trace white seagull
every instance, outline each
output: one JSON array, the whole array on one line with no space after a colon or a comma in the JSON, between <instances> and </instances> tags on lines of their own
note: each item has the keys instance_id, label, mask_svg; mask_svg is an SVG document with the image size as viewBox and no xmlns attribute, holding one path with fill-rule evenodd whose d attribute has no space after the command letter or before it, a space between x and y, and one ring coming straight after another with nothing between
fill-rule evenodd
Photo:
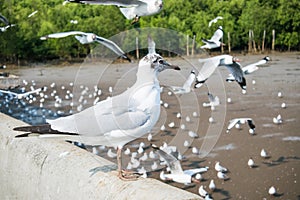
<instances>
[{"instance_id":1,"label":"white seagull","mask_svg":"<svg viewBox=\"0 0 300 200\"><path fill-rule=\"evenodd\" d=\"M217 16L217 17L210 21L209 23L209 27L211 27L212 23L215 23L219 20L224 18L221 16Z\"/></svg>"},{"instance_id":2,"label":"white seagull","mask_svg":"<svg viewBox=\"0 0 300 200\"><path fill-rule=\"evenodd\" d=\"M222 26L219 26L219 27L215 32L211 38L212 39L206 40L208 39L202 39L202 43L203 42L206 44L202 46L200 47L206 49L211 49L220 47L221 45L225 45L224 44L220 42L221 38L223 37L223 33Z\"/></svg>"},{"instance_id":3,"label":"white seagull","mask_svg":"<svg viewBox=\"0 0 300 200\"><path fill-rule=\"evenodd\" d=\"M165 152L154 145L152 145L152 149L153 148L155 153L156 153L165 161L171 172L170 174L166 174L162 171L160 175L161 179L164 180L171 180L175 182L185 184L189 184L193 182L199 183L199 181L195 178L192 176L198 173L202 173L207 171L209 167L191 169L183 171L180 162L177 158L172 155Z\"/></svg>"},{"instance_id":4,"label":"white seagull","mask_svg":"<svg viewBox=\"0 0 300 200\"><path fill-rule=\"evenodd\" d=\"M220 162L216 162L215 166L215 170L218 172L227 172L228 171L227 168L224 167L220 165Z\"/></svg>"},{"instance_id":5,"label":"white seagull","mask_svg":"<svg viewBox=\"0 0 300 200\"><path fill-rule=\"evenodd\" d=\"M9 25L2 27L0 27L1 32L4 32L9 28L17 25L15 24L9 24Z\"/></svg>"},{"instance_id":6,"label":"white seagull","mask_svg":"<svg viewBox=\"0 0 300 200\"><path fill-rule=\"evenodd\" d=\"M191 90L191 86L195 79L196 75L194 70L193 69L190 73L190 74L185 82L182 87L178 86L169 86L169 87L173 92L175 94L182 94L189 93Z\"/></svg>"},{"instance_id":7,"label":"white seagull","mask_svg":"<svg viewBox=\"0 0 300 200\"><path fill-rule=\"evenodd\" d=\"M128 19L134 19L133 23L139 22L138 21L141 16L146 16L153 15L158 13L162 10L163 6L163 1L161 0L65 0L64 5L67 3L80 3L84 4L105 5L114 5L118 6L123 15Z\"/></svg>"},{"instance_id":8,"label":"white seagull","mask_svg":"<svg viewBox=\"0 0 300 200\"><path fill-rule=\"evenodd\" d=\"M229 55L219 55L221 56L217 56L209 58L203 59L199 59L199 63L204 63L196 78L195 88L200 88L210 76L211 76L218 66L225 66L230 72L243 90L244 91L246 91L246 80L243 75L243 72L239 63L237 62L241 61L237 58Z\"/></svg>"},{"instance_id":9,"label":"white seagull","mask_svg":"<svg viewBox=\"0 0 300 200\"><path fill-rule=\"evenodd\" d=\"M244 74L245 75L246 75L250 74L259 69L258 66L261 65L265 64L271 59L269 58L271 57L267 56L265 57L259 61L255 63L251 64L248 65L242 68L242 70ZM234 76L231 74L230 73L226 79L227 82L231 82L235 80Z\"/></svg>"},{"instance_id":10,"label":"white seagull","mask_svg":"<svg viewBox=\"0 0 300 200\"><path fill-rule=\"evenodd\" d=\"M32 94L39 94L42 90L43 92L44 88L38 88L40 89L36 89L28 92L22 93L17 93L10 91L4 90L0 90L0 93L4 93L10 95L15 96L15 98L20 99L24 98Z\"/></svg>"},{"instance_id":11,"label":"white seagull","mask_svg":"<svg viewBox=\"0 0 300 200\"><path fill-rule=\"evenodd\" d=\"M75 38L82 44L87 44L95 42L97 42L105 46L124 59L128 60L130 63L131 61L130 59L119 46L112 41L102 37L95 35L97 34L91 33L87 33L79 31L68 31L70 32L65 32L55 33L40 37L41 40L46 40L50 38L63 38L71 35L75 35Z\"/></svg>"},{"instance_id":12,"label":"white seagull","mask_svg":"<svg viewBox=\"0 0 300 200\"><path fill-rule=\"evenodd\" d=\"M157 77L159 73L167 69L180 70L179 66L171 65L152 49L147 55L140 60L137 73L137 79L134 85L122 93L99 102L95 105L80 112L69 116L58 118L54 120L47 120L48 124L37 126L18 127L13 130L36 133L40 133L39 137L55 137L70 141L78 141L87 145L102 145L117 148L118 175L121 179L132 178L132 175L122 171L121 160L121 153L123 146L129 142L141 137L150 132L158 120L160 115L160 85ZM26 133L16 137L28 136L31 133ZM54 135L49 135L49 133L54 133Z\"/></svg>"},{"instance_id":13,"label":"white seagull","mask_svg":"<svg viewBox=\"0 0 300 200\"><path fill-rule=\"evenodd\" d=\"M228 124L227 131L225 132L229 133L230 129L232 129L235 125L240 124L238 125L242 124L245 124L247 121L249 128L250 126L250 130L253 129L251 130L255 130L255 126L253 121L252 118L235 118L229 121L229 126Z\"/></svg>"}]
</instances>

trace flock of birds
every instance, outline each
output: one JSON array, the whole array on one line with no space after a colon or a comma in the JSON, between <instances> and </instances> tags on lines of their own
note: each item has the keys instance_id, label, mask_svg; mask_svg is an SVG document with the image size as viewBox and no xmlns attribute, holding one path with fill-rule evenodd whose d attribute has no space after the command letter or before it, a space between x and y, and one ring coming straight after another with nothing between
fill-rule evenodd
<instances>
[{"instance_id":1,"label":"flock of birds","mask_svg":"<svg viewBox=\"0 0 300 200\"><path fill-rule=\"evenodd\" d=\"M117 152L113 152L111 148L107 148L107 156L111 158L117 158L118 166L118 176L124 180L135 180L141 176L147 177L148 168L141 167L141 163L152 159L151 170L161 170L160 179L164 181L172 181L186 185L201 182L202 174L208 171L209 167L182 170L181 161L185 157L178 152L176 146L169 146L165 143L159 147L152 145L147 148L153 149L148 153L144 151L146 147L144 143L138 144L136 153L127 148L123 153L131 156L126 169L122 165L121 159L123 147L128 143L147 134L147 138L150 143L153 137L150 132L157 122L161 111L161 105L167 108L169 104L161 101L161 89L157 77L159 73L167 69L180 70L178 66L169 63L155 51L155 43L150 36L148 42L148 54L139 61L136 81L132 86L122 93L116 96L109 97L100 101L102 90L96 86L92 89L82 86L81 95L77 103L72 101L68 106L77 108L75 114L71 108L68 112L63 111L58 112L49 118L50 111L44 108L45 101L53 101L56 108L63 107L64 100L71 100L74 94L64 86L60 87L60 97L55 89L55 83L36 90L34 80L28 92L23 88L20 93L0 89L0 97L4 98L0 107L9 107L12 101L19 108L38 102L42 112L32 111L28 114L36 113L45 120L47 124L19 127L13 129L24 132L15 137L26 137L34 133L39 133L38 137L48 136L90 146L99 146L99 148L92 147L92 152L98 154L100 150L104 150L108 147L116 148ZM242 67L238 58L229 55L221 55L199 60L203 67L199 69L192 69L183 86L168 86L172 93L179 95L183 95L206 84L206 82L218 67L224 66L228 69L229 74L225 81L229 82L236 81L242 89L242 93L246 95L246 80L244 76L258 70L260 65L264 65L271 59L267 56L253 64ZM120 10L127 19L134 19L133 23L137 22L141 16L151 15L159 12L162 8L162 0L151 0L147 1L137 0L122 1L118 0L89 0L85 1L77 0L68 0L63 3L73 3L115 5L120 6ZM131 62L131 60L121 48L112 41L101 37L93 33L87 33L79 31L71 31L49 34L40 38L42 40L53 38L61 38L73 35L82 44L97 42L105 46L122 58ZM227 134L234 127L239 129L242 124L248 123L250 134L255 134L255 127L253 118L242 117L230 120L227 129ZM223 36L222 26L221 25L210 39L202 39L205 44L202 48L208 49L217 48L224 44L220 41ZM212 178L208 187L211 192L207 192L202 184L199 188L199 195L207 199L212 199L211 194L217 187ZM217 178L225 181L230 179L226 173L228 170L217 161L215 167ZM220 103L220 99L208 91L209 103L203 103L203 107L210 107L213 111ZM276 124L282 123L281 115L279 115L272 120ZM6 18L0 15L0 20L8 26L12 26ZM251 157L247 163L250 168L257 166ZM271 157L263 148L260 155L264 158ZM219 16L209 23L209 27L223 18ZM187 132L191 138L197 138L198 134L192 131ZM93 104L86 109L87 99L94 99ZM276 195L276 189L272 186L269 190L269 194ZM192 147L192 153L199 154L199 149ZM174 121L166 125L173 129ZM189 141L183 141L186 147L191 145ZM159 166L166 166L166 171L159 169ZM186 122L191 121L190 116L185 117ZM213 123L214 119L210 117L208 122ZM198 117L198 113L193 113L192 117ZM176 118L183 117L178 112ZM163 124L161 131L167 129ZM278 97L282 97L282 93L278 93ZM37 10L28 17L35 15ZM130 171L135 168L137 173ZM226 102L232 102L229 97ZM182 124L180 129L186 129ZM29 82L23 81L24 86ZM112 93L112 87L108 91ZM71 88L74 83L70 83ZM283 109L287 105L282 105ZM14 114L11 109L10 114Z\"/></svg>"}]
</instances>

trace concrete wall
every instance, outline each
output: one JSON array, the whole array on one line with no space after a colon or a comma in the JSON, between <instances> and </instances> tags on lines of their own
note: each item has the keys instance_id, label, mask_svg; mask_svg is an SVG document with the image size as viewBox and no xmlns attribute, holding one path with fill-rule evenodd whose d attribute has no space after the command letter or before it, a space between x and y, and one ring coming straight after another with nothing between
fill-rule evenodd
<instances>
[{"instance_id":1,"label":"concrete wall","mask_svg":"<svg viewBox=\"0 0 300 200\"><path fill-rule=\"evenodd\" d=\"M200 199L199 196L179 189L150 178L146 179L142 178L136 181L123 181L118 178L115 170L114 172L115 164L100 157L92 154L65 142L49 139L46 140L32 137L28 138L15 138L14 136L19 133L11 130L15 127L27 124L0 113L0 199L85 199L174 199ZM94 173L89 170L96 168L99 169Z\"/></svg>"}]
</instances>

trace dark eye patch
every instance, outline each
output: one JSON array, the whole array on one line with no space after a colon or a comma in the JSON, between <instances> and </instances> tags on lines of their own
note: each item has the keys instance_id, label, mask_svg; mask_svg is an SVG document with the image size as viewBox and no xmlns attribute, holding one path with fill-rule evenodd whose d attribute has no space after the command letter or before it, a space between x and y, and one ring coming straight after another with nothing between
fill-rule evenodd
<instances>
[{"instance_id":1,"label":"dark eye patch","mask_svg":"<svg viewBox=\"0 0 300 200\"><path fill-rule=\"evenodd\" d=\"M162 64L165 62L163 60L159 60L159 63Z\"/></svg>"}]
</instances>

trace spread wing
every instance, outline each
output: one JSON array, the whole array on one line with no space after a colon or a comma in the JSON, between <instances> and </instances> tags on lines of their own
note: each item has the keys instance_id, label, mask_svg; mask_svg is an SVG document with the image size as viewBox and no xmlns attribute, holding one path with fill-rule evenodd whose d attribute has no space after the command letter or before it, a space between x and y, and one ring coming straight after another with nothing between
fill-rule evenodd
<instances>
[{"instance_id":1,"label":"spread wing","mask_svg":"<svg viewBox=\"0 0 300 200\"><path fill-rule=\"evenodd\" d=\"M146 4L143 1L139 0L66 0L66 2L75 3L89 4L106 5L127 6L125 7L134 6L138 6L142 4Z\"/></svg>"},{"instance_id":2,"label":"spread wing","mask_svg":"<svg viewBox=\"0 0 300 200\"><path fill-rule=\"evenodd\" d=\"M167 164L170 169L172 174L178 174L183 173L183 171L179 160L174 157L173 155L169 154L162 150L156 147L155 148L152 144L152 146L157 154L166 161Z\"/></svg>"},{"instance_id":3,"label":"spread wing","mask_svg":"<svg viewBox=\"0 0 300 200\"><path fill-rule=\"evenodd\" d=\"M43 36L39 39L44 40L45 40L49 38L61 38L66 37L72 35L86 35L86 33L79 31L68 31L70 32L65 32L55 33L44 36Z\"/></svg>"},{"instance_id":4,"label":"spread wing","mask_svg":"<svg viewBox=\"0 0 300 200\"><path fill-rule=\"evenodd\" d=\"M217 29L214 34L211 38L210 41L214 41L215 42L220 41L220 40L223 36L223 31L221 29Z\"/></svg>"},{"instance_id":5,"label":"spread wing","mask_svg":"<svg viewBox=\"0 0 300 200\"><path fill-rule=\"evenodd\" d=\"M208 168L206 167L202 168L198 168L186 170L183 171L183 173L188 175L193 176L194 174L206 172L208 171Z\"/></svg>"},{"instance_id":6,"label":"spread wing","mask_svg":"<svg viewBox=\"0 0 300 200\"><path fill-rule=\"evenodd\" d=\"M228 124L227 130L229 130L234 127L238 122L239 124L240 119L236 118L237 119L233 119L229 121L229 126Z\"/></svg>"},{"instance_id":7,"label":"spread wing","mask_svg":"<svg viewBox=\"0 0 300 200\"><path fill-rule=\"evenodd\" d=\"M116 44L112 41L102 37L98 36L96 36L96 41L100 43L110 49L114 52L119 56L123 58L129 60L127 61L131 62L130 58L126 56L125 52Z\"/></svg>"}]
</instances>

